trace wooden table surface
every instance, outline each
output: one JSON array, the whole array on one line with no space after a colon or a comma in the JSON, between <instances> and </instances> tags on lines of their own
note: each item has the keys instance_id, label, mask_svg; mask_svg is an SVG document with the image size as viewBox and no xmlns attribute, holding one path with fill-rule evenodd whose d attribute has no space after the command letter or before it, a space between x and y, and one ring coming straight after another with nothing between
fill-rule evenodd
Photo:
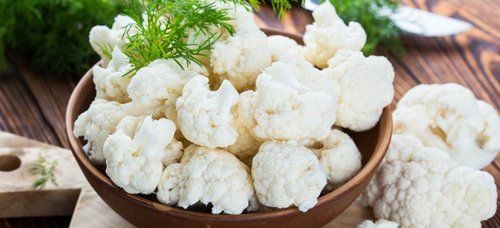
<instances>
[{"instance_id":1,"label":"wooden table surface","mask_svg":"<svg viewBox=\"0 0 500 228\"><path fill-rule=\"evenodd\" d=\"M403 0L408 5L450 16L471 22L475 27L469 31L456 36L439 38L403 37L407 52L401 57L388 56L396 71L395 87L397 100L411 87L421 83L439 83L454 82L464 85L472 90L476 96L492 104L498 110L500 106L499 88L500 68L500 0L426 0L417 1ZM30 71L24 64L18 62L13 72L5 73L0 78L0 130L5 131L55 145L68 148L64 128L64 112L70 94L77 82L69 76L64 78L55 78L43 73ZM292 10L284 19L282 23L272 15L271 9L263 6L258 15L260 24L297 33L304 33L305 25L311 22L310 13L298 8ZM67 227L71 217L59 217L57 218L29 218L0 220L0 227ZM500 173L500 158L486 169L497 178L497 190L499 185ZM500 227L500 213L497 209L497 214L491 219L483 223L483 227Z\"/></svg>"}]
</instances>

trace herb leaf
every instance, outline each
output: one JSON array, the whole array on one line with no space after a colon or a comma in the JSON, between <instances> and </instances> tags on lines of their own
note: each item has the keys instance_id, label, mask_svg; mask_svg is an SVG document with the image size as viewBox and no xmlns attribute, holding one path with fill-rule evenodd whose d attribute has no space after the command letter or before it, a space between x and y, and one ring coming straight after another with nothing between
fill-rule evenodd
<instances>
[{"instance_id":1,"label":"herb leaf","mask_svg":"<svg viewBox=\"0 0 500 228\"><path fill-rule=\"evenodd\" d=\"M194 63L201 64L196 57L204 55L204 51L211 49L214 43L222 35L221 31L226 31L233 35L234 29L230 23L232 19L227 10L217 8L214 3L203 0L129 0L126 5L125 9L125 13L137 22L128 26L126 35L129 42L124 48L123 52L129 57L134 69L129 75L153 61L157 59L183 59L187 65ZM192 43L187 42L190 35L203 38L200 42ZM246 4L245 0L225 0L225 2L236 4Z\"/></svg>"},{"instance_id":2,"label":"herb leaf","mask_svg":"<svg viewBox=\"0 0 500 228\"><path fill-rule=\"evenodd\" d=\"M39 175L39 179L38 177L32 184L33 188L38 189L42 189L46 184L46 183L50 181L52 183L57 186L57 180L55 175L54 172L57 165L57 161L51 161L47 160L45 156L41 155L37 160L30 168L30 173L34 175Z\"/></svg>"}]
</instances>

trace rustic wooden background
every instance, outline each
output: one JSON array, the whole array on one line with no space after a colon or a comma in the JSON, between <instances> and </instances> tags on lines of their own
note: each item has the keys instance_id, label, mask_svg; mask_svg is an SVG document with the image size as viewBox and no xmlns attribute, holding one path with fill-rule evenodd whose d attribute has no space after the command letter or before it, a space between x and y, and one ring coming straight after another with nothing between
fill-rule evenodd
<instances>
[{"instance_id":1,"label":"rustic wooden background","mask_svg":"<svg viewBox=\"0 0 500 228\"><path fill-rule=\"evenodd\" d=\"M403 37L407 52L400 57L388 56L396 69L395 91L397 100L412 86L422 83L437 83L454 82L467 86L480 98L494 105L498 111L500 107L499 86L500 70L500 0L477 0L473 1L461 0L403 0L408 5L450 16L471 22L475 27L468 32L455 36L439 38ZM0 130L5 131L55 145L68 148L64 128L64 112L70 94L77 82L70 76L63 78L54 78L49 75L39 72L31 72L28 65L17 61L15 69L0 76ZM267 26L297 33L304 33L305 25L311 22L310 13L299 8L294 9L280 22L267 7L263 7L258 14L260 23ZM58 217L56 218L29 218L0 220L0 227L65 227L69 225L70 217ZM500 158L486 169L497 178L497 190L500 183ZM500 213L498 209L495 217L483 223L483 227L500 227Z\"/></svg>"}]
</instances>

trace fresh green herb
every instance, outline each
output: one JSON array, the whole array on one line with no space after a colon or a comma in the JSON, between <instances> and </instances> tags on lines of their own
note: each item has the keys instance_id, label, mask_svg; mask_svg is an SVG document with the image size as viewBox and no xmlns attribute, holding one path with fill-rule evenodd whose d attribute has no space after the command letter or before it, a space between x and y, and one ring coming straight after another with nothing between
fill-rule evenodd
<instances>
[{"instance_id":1,"label":"fresh green herb","mask_svg":"<svg viewBox=\"0 0 500 228\"><path fill-rule=\"evenodd\" d=\"M129 57L134 69L127 75L133 75L135 71L147 65L151 62L157 59L165 59L184 60L188 65L193 63L201 64L197 58L204 55L204 52L211 49L213 44L222 34L220 31L226 31L233 35L234 29L230 23L232 19L227 10L217 8L214 3L209 2L205 0L129 0L125 6L125 13L137 22L134 24L128 25L126 35L129 42L122 51ZM226 0L222 2L246 5L245 0ZM187 42L189 36L193 36L202 40L200 42L192 43Z\"/></svg>"},{"instance_id":2,"label":"fresh green herb","mask_svg":"<svg viewBox=\"0 0 500 228\"><path fill-rule=\"evenodd\" d=\"M0 67L5 67L7 62L5 56L7 49L17 52L28 58L32 67L58 74L70 74L79 76L98 60L98 56L89 48L88 37L89 31L94 25L111 23L118 12L120 7L119 0L0 0Z\"/></svg>"},{"instance_id":3,"label":"fresh green herb","mask_svg":"<svg viewBox=\"0 0 500 228\"><path fill-rule=\"evenodd\" d=\"M54 172L57 165L57 161L51 161L47 160L45 156L41 155L37 160L30 168L30 172L34 175L39 175L40 177L33 182L32 187L38 189L42 189L46 184L46 183L50 181L52 183L57 186L57 181Z\"/></svg>"},{"instance_id":4,"label":"fresh green herb","mask_svg":"<svg viewBox=\"0 0 500 228\"><path fill-rule=\"evenodd\" d=\"M366 54L371 54L379 47L397 53L401 52L403 50L400 38L400 31L389 17L380 15L379 10L382 9L388 9L395 10L399 5L399 0L329 0L334 5L339 16L345 21L355 21L360 23L363 27L367 34L367 42L363 49Z\"/></svg>"},{"instance_id":5,"label":"fresh green herb","mask_svg":"<svg viewBox=\"0 0 500 228\"><path fill-rule=\"evenodd\" d=\"M249 2L254 8L258 9L261 2L269 2L273 8L278 14L281 18L288 11L292 8L292 3L294 3L303 4L305 0L267 0L269 1L261 0L249 0Z\"/></svg>"}]
</instances>

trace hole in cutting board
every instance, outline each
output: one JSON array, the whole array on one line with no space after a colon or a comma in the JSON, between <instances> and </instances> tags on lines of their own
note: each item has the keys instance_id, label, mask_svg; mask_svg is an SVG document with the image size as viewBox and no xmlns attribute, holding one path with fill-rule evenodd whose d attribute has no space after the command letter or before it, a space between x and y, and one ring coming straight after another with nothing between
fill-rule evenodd
<instances>
[{"instance_id":1,"label":"hole in cutting board","mask_svg":"<svg viewBox=\"0 0 500 228\"><path fill-rule=\"evenodd\" d=\"M0 171L7 172L15 170L19 168L21 164L21 160L16 156L12 155L1 155L0 158Z\"/></svg>"}]
</instances>

